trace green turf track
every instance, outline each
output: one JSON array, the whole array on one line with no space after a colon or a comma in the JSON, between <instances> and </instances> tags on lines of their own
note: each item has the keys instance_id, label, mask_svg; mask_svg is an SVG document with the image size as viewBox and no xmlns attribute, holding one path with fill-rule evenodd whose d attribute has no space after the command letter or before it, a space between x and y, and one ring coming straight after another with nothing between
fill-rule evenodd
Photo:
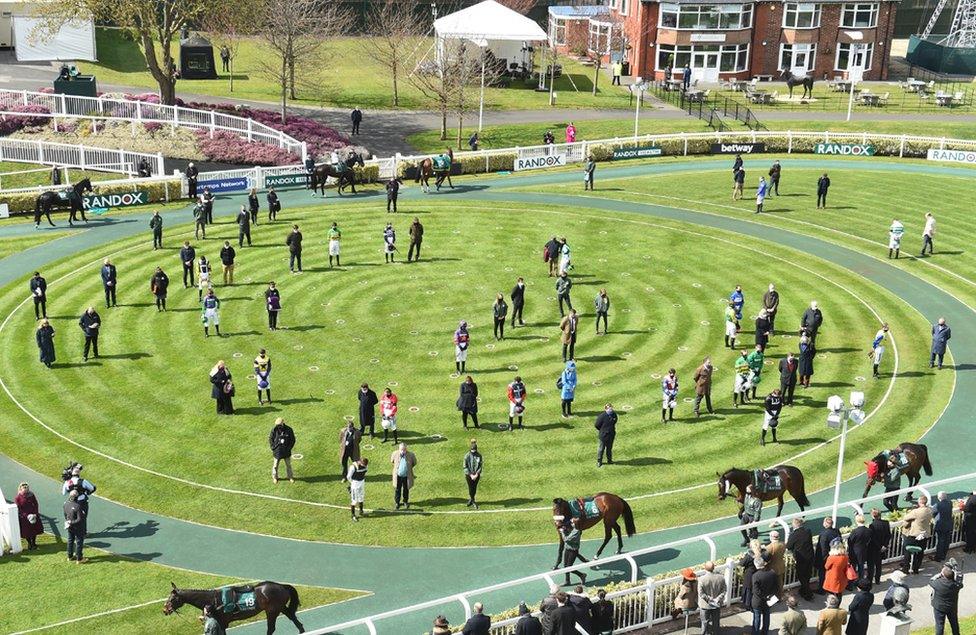
<instances>
[{"instance_id":1,"label":"green turf track","mask_svg":"<svg viewBox=\"0 0 976 635\"><path fill-rule=\"evenodd\" d=\"M319 625L541 570L551 564L551 546L484 549L423 550L419 549L391 550L283 540L206 527L143 513L97 498L92 512L101 522L159 523L155 533L106 541L109 549L164 563L226 575L278 578L309 584L373 590L374 596L307 614L308 625ZM966 398L976 390L969 361L974 355L972 339L958 335L972 331L976 323L971 309L946 292L905 271L848 248L780 228L757 225L739 219L629 202L495 191L491 189L468 188L441 196L538 204L564 204L615 212L635 212L750 235L799 250L815 252L822 258L856 272L917 307L930 320L944 314L954 328L953 353L958 366L954 397L937 424L924 438L935 449L938 478L969 471L968 448L954 441L969 431L970 411ZM54 258L144 230L145 217L133 216L60 241L57 254L34 249L7 259L0 280L6 283ZM731 521L727 519L641 535L628 543L629 548L656 544L694 532L726 526ZM643 573L651 573L705 557L703 548L676 553L667 553L641 563ZM501 182L485 180L485 185L532 186L547 182L570 182L578 179L575 173L513 177ZM488 598L489 606L509 606L522 597L536 599L544 590L537 586ZM0 464L5 483L27 478L43 483L41 476L4 458ZM923 164L890 168L923 173L953 173L953 169ZM656 170L651 163L621 169L620 174L639 175ZM859 496L862 483L857 479L844 485L843 498ZM391 580L390 570L410 572L412 583L398 584ZM59 496L46 492L41 498L42 506L49 509L60 506ZM827 493L821 492L811 496L815 505L827 503ZM826 161L819 164L838 170L847 163ZM719 552L734 551L732 541L720 543ZM29 233L22 227L10 227L10 234ZM448 614L456 621L460 614L456 608ZM285 200L286 207L304 193ZM881 169L884 164L874 163L871 168ZM608 576L620 573L614 566ZM966 177L966 170L954 171Z\"/></svg>"}]
</instances>

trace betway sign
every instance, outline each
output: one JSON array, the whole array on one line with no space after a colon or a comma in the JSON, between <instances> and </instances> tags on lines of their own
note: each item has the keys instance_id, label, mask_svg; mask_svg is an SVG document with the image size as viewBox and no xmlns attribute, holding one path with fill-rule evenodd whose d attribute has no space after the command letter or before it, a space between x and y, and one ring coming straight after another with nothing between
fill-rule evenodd
<instances>
[{"instance_id":1,"label":"betway sign","mask_svg":"<svg viewBox=\"0 0 976 635\"><path fill-rule=\"evenodd\" d=\"M819 143L814 146L814 154L828 154L848 156L872 156L876 153L874 146L869 144L851 144L829 143Z\"/></svg>"},{"instance_id":2,"label":"betway sign","mask_svg":"<svg viewBox=\"0 0 976 635\"><path fill-rule=\"evenodd\" d=\"M99 209L123 207L145 204L149 203L148 193L144 191L134 191L136 192L96 195L92 195L83 197L83 202L85 209Z\"/></svg>"},{"instance_id":3,"label":"betway sign","mask_svg":"<svg viewBox=\"0 0 976 635\"><path fill-rule=\"evenodd\" d=\"M536 157L522 158L520 157L515 160L514 167L515 171L538 169L562 166L566 166L566 154L562 153Z\"/></svg>"},{"instance_id":4,"label":"betway sign","mask_svg":"<svg viewBox=\"0 0 976 635\"><path fill-rule=\"evenodd\" d=\"M712 144L711 149L711 153L716 154L741 154L760 153L765 152L765 143L720 143Z\"/></svg>"},{"instance_id":5,"label":"betway sign","mask_svg":"<svg viewBox=\"0 0 976 635\"><path fill-rule=\"evenodd\" d=\"M927 152L927 160L954 162L976 164L976 151L971 151L949 150L931 148Z\"/></svg>"}]
</instances>

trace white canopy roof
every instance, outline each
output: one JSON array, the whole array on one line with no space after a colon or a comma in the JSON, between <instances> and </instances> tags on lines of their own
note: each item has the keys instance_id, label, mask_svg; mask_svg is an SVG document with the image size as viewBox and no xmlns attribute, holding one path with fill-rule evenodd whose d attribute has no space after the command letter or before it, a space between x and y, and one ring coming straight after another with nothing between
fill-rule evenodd
<instances>
[{"instance_id":1,"label":"white canopy roof","mask_svg":"<svg viewBox=\"0 0 976 635\"><path fill-rule=\"evenodd\" d=\"M480 3L440 18L434 22L435 33L439 39L467 39L480 46L486 46L488 41L540 41L548 39L546 33L536 22L493 0L485 0Z\"/></svg>"},{"instance_id":2,"label":"white canopy roof","mask_svg":"<svg viewBox=\"0 0 976 635\"><path fill-rule=\"evenodd\" d=\"M21 61L97 61L94 23L91 19L79 19L66 22L54 33L48 35L42 28L48 20L44 18L21 15L14 15L13 26L16 60Z\"/></svg>"}]
</instances>

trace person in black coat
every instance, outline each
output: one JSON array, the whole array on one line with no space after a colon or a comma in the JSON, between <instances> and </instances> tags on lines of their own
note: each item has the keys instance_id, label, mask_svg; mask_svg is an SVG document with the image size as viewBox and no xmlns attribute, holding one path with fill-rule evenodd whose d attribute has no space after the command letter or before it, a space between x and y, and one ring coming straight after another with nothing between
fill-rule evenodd
<instances>
[{"instance_id":1,"label":"person in black coat","mask_svg":"<svg viewBox=\"0 0 976 635\"><path fill-rule=\"evenodd\" d=\"M363 436L367 427L369 428L369 435L371 438L375 436L375 407L378 403L378 399L376 393L369 387L367 383L363 383L360 390L357 394L359 405L359 414L360 432Z\"/></svg>"},{"instance_id":2,"label":"person in black coat","mask_svg":"<svg viewBox=\"0 0 976 635\"><path fill-rule=\"evenodd\" d=\"M150 219L149 226L152 231L153 239L153 250L155 250L163 248L162 238L163 238L163 218L157 210Z\"/></svg>"},{"instance_id":3,"label":"person in black coat","mask_svg":"<svg viewBox=\"0 0 976 635\"><path fill-rule=\"evenodd\" d=\"M611 404L607 403L602 413L598 415L595 424L598 434L597 466L602 467L605 451L608 464L613 464L613 446L616 432L615 428L618 420L618 417Z\"/></svg>"},{"instance_id":4,"label":"person in black coat","mask_svg":"<svg viewBox=\"0 0 976 635\"><path fill-rule=\"evenodd\" d=\"M561 591L556 594L557 607L550 612L550 635L577 635L576 624L576 613L572 606L568 604L568 595Z\"/></svg>"},{"instance_id":5,"label":"person in black coat","mask_svg":"<svg viewBox=\"0 0 976 635\"><path fill-rule=\"evenodd\" d=\"M264 294L268 316L269 329L273 331L277 330L278 318L281 308L281 301L280 292L276 287L276 283L272 280Z\"/></svg>"},{"instance_id":6,"label":"person in black coat","mask_svg":"<svg viewBox=\"0 0 976 635\"><path fill-rule=\"evenodd\" d=\"M792 352L788 352L787 357L779 361L780 383L780 390L783 397L783 403L788 406L792 406L794 393L797 380L798 361Z\"/></svg>"},{"instance_id":7,"label":"person in black coat","mask_svg":"<svg viewBox=\"0 0 976 635\"><path fill-rule=\"evenodd\" d=\"M756 557L755 561L756 571L752 577L752 589L751 606L753 614L753 633L760 633L765 634L769 632L770 610L769 599L779 593L779 582L776 573L768 569L765 560Z\"/></svg>"},{"instance_id":8,"label":"person in black coat","mask_svg":"<svg viewBox=\"0 0 976 635\"><path fill-rule=\"evenodd\" d=\"M936 540L936 551L934 555L935 561L941 563L945 562L952 538L951 534L954 527L954 522L952 504L945 492L940 491L937 496L937 500L934 506L934 533Z\"/></svg>"},{"instance_id":9,"label":"person in black coat","mask_svg":"<svg viewBox=\"0 0 976 635\"><path fill-rule=\"evenodd\" d=\"M491 627L491 621L489 617L483 614L484 608L481 602L476 602L473 606L474 613L465 623L461 631L462 635L489 635Z\"/></svg>"},{"instance_id":10,"label":"person in black coat","mask_svg":"<svg viewBox=\"0 0 976 635\"><path fill-rule=\"evenodd\" d=\"M400 178L394 176L394 177L387 181L385 185L385 188L387 196L387 203L386 207L388 214L391 210L391 204L393 213L397 213L397 202L399 189L401 182Z\"/></svg>"},{"instance_id":11,"label":"person in black coat","mask_svg":"<svg viewBox=\"0 0 976 635\"><path fill-rule=\"evenodd\" d=\"M959 635L960 631L958 621L958 599L959 593L963 586L963 574L955 571L952 567L944 566L940 573L932 578L929 585L933 590L931 600L934 613L936 633L943 633L945 620L949 622L953 635Z\"/></svg>"},{"instance_id":12,"label":"person in black coat","mask_svg":"<svg viewBox=\"0 0 976 635\"><path fill-rule=\"evenodd\" d=\"M224 361L220 359L210 373L210 379L212 386L212 398L216 400L216 410L217 414L221 414L230 415L234 414L232 399L234 395L234 389L231 374L227 368Z\"/></svg>"},{"instance_id":13,"label":"person in black coat","mask_svg":"<svg viewBox=\"0 0 976 635\"><path fill-rule=\"evenodd\" d=\"M825 210L826 206L827 195L830 185L830 180L826 172L818 179L817 186L817 209L824 208Z\"/></svg>"},{"instance_id":14,"label":"person in black coat","mask_svg":"<svg viewBox=\"0 0 976 635\"><path fill-rule=\"evenodd\" d=\"M510 297L512 301L512 313L511 324L514 329L517 318L519 326L524 326L523 316L525 284L523 278L519 277L511 292Z\"/></svg>"},{"instance_id":15,"label":"person in black coat","mask_svg":"<svg viewBox=\"0 0 976 635\"><path fill-rule=\"evenodd\" d=\"M280 211L281 207L278 195L277 194L273 187L270 187L266 197L268 205L268 220L271 221L276 220L277 213Z\"/></svg>"},{"instance_id":16,"label":"person in black coat","mask_svg":"<svg viewBox=\"0 0 976 635\"><path fill-rule=\"evenodd\" d=\"M193 162L190 162L186 170L186 175L188 186L188 197L194 200L197 196L197 183L199 172L198 168L194 164Z\"/></svg>"},{"instance_id":17,"label":"person in black coat","mask_svg":"<svg viewBox=\"0 0 976 635\"><path fill-rule=\"evenodd\" d=\"M600 589L597 593L598 600L593 603L591 610L593 631L590 631L601 635L613 632L614 626L614 607L612 602L606 599L606 590Z\"/></svg>"},{"instance_id":18,"label":"person in black coat","mask_svg":"<svg viewBox=\"0 0 976 635\"><path fill-rule=\"evenodd\" d=\"M95 308L90 306L82 315L79 320L79 325L85 335L84 354L84 361L88 361L90 351L96 359L99 357L98 348L98 337L101 324L101 319Z\"/></svg>"},{"instance_id":19,"label":"person in black coat","mask_svg":"<svg viewBox=\"0 0 976 635\"><path fill-rule=\"evenodd\" d=\"M150 281L150 289L155 298L157 312L166 311L166 300L169 281L168 276L162 271L161 267L157 267Z\"/></svg>"},{"instance_id":20,"label":"person in black coat","mask_svg":"<svg viewBox=\"0 0 976 635\"><path fill-rule=\"evenodd\" d=\"M964 547L964 553L971 554L976 552L976 491L973 491L966 500L963 506L963 528L965 544Z\"/></svg>"},{"instance_id":21,"label":"person in black coat","mask_svg":"<svg viewBox=\"0 0 976 635\"><path fill-rule=\"evenodd\" d=\"M188 286L195 286L195 266L196 252L187 239L183 244L183 246L180 251L180 257L183 268L183 280L184 288L188 288Z\"/></svg>"},{"instance_id":22,"label":"person in black coat","mask_svg":"<svg viewBox=\"0 0 976 635\"><path fill-rule=\"evenodd\" d=\"M543 635L542 625L539 619L533 615L524 602L519 604L519 618L515 626L514 635Z\"/></svg>"},{"instance_id":23,"label":"person in black coat","mask_svg":"<svg viewBox=\"0 0 976 635\"><path fill-rule=\"evenodd\" d=\"M577 585L574 590L574 594L569 594L569 602L576 614L576 623L580 626L588 633L594 633L591 614L593 604L589 597L585 595L585 591L583 585Z\"/></svg>"},{"instance_id":24,"label":"person in black coat","mask_svg":"<svg viewBox=\"0 0 976 635\"><path fill-rule=\"evenodd\" d=\"M808 335L811 345L815 346L816 342L817 333L823 322L823 316L816 301L812 301L809 308L805 310L801 318L800 332L805 331Z\"/></svg>"},{"instance_id":25,"label":"person in black coat","mask_svg":"<svg viewBox=\"0 0 976 635\"><path fill-rule=\"evenodd\" d=\"M818 535L815 552L815 563L818 569L818 575L819 581L818 590L818 594L824 595L823 583L825 578L825 563L827 558L830 554L830 546L832 541L841 538L840 532L833 526L833 519L829 516L823 519L823 531Z\"/></svg>"},{"instance_id":26,"label":"person in black coat","mask_svg":"<svg viewBox=\"0 0 976 635\"><path fill-rule=\"evenodd\" d=\"M72 490L63 507L67 532L67 556L69 561L75 560L79 563L85 562L83 555L84 543L87 533L87 509L77 501L79 494L77 490Z\"/></svg>"},{"instance_id":27,"label":"person in black coat","mask_svg":"<svg viewBox=\"0 0 976 635\"><path fill-rule=\"evenodd\" d=\"M360 135L359 129L363 118L363 114L361 110L357 107L352 110L350 117L352 125L352 135Z\"/></svg>"},{"instance_id":28,"label":"person in black coat","mask_svg":"<svg viewBox=\"0 0 976 635\"><path fill-rule=\"evenodd\" d=\"M46 281L39 272L35 271L29 282L29 288L33 299L36 319L47 318L46 311L46 293L47 285Z\"/></svg>"},{"instance_id":29,"label":"person in black coat","mask_svg":"<svg viewBox=\"0 0 976 635\"><path fill-rule=\"evenodd\" d=\"M478 407L478 388L470 374L460 386L457 407L461 414L464 428L468 429L468 417L471 417L475 428L480 428L477 415Z\"/></svg>"},{"instance_id":30,"label":"person in black coat","mask_svg":"<svg viewBox=\"0 0 976 635\"><path fill-rule=\"evenodd\" d=\"M869 529L865 524L865 520L864 516L859 514L855 518L855 527L852 532L848 535L847 542L847 548L850 563L857 573L859 578L867 578L869 569L868 565L871 546L871 533Z\"/></svg>"},{"instance_id":31,"label":"person in black coat","mask_svg":"<svg viewBox=\"0 0 976 635\"><path fill-rule=\"evenodd\" d=\"M202 198L203 209L207 224L213 224L213 207L215 199L214 195L208 187L205 187Z\"/></svg>"},{"instance_id":32,"label":"person in black coat","mask_svg":"<svg viewBox=\"0 0 976 635\"><path fill-rule=\"evenodd\" d=\"M239 227L239 247L243 247L245 238L246 238L248 246L252 246L250 228L250 214L243 204L236 219Z\"/></svg>"},{"instance_id":33,"label":"person in black coat","mask_svg":"<svg viewBox=\"0 0 976 635\"><path fill-rule=\"evenodd\" d=\"M761 310L755 321L755 345L761 347L760 350L764 351L768 343L769 336L772 332L771 324L767 313L765 310Z\"/></svg>"},{"instance_id":34,"label":"person in black coat","mask_svg":"<svg viewBox=\"0 0 976 635\"><path fill-rule=\"evenodd\" d=\"M107 309L108 308L116 306L117 268L110 260L106 258L100 271L101 279L103 283L103 287Z\"/></svg>"},{"instance_id":35,"label":"person in black coat","mask_svg":"<svg viewBox=\"0 0 976 635\"><path fill-rule=\"evenodd\" d=\"M872 521L868 528L871 533L871 539L868 558L868 579L872 580L874 584L880 584L882 569L882 561L887 557L892 535L889 521L882 519L880 511L876 508L871 510Z\"/></svg>"},{"instance_id":36,"label":"person in black coat","mask_svg":"<svg viewBox=\"0 0 976 635\"><path fill-rule=\"evenodd\" d=\"M813 599L813 595L810 590L809 582L811 578L815 556L812 535L809 529L805 527L801 518L794 518L792 522L793 529L786 543L786 548L793 556L795 562L796 574L799 585L799 593L802 598L809 601Z\"/></svg>"},{"instance_id":37,"label":"person in black coat","mask_svg":"<svg viewBox=\"0 0 976 635\"><path fill-rule=\"evenodd\" d=\"M296 263L299 272L302 272L302 266L301 262L302 252L302 241L303 237L296 223L286 239L286 245L288 246L290 255L289 262L290 271L294 272Z\"/></svg>"},{"instance_id":38,"label":"person in black coat","mask_svg":"<svg viewBox=\"0 0 976 635\"><path fill-rule=\"evenodd\" d=\"M251 224L258 225L259 199L255 188L251 188L248 195L248 209L250 216Z\"/></svg>"},{"instance_id":39,"label":"person in black coat","mask_svg":"<svg viewBox=\"0 0 976 635\"><path fill-rule=\"evenodd\" d=\"M868 629L870 611L874 600L874 595L871 591L872 585L870 581L866 579L859 579L857 582L857 591L854 595L848 610L849 616L845 633L848 635L867 635Z\"/></svg>"},{"instance_id":40,"label":"person in black coat","mask_svg":"<svg viewBox=\"0 0 976 635\"><path fill-rule=\"evenodd\" d=\"M56 360L53 338L55 333L47 318L42 318L37 328L35 336L37 345L39 350L39 357L41 362L50 369Z\"/></svg>"},{"instance_id":41,"label":"person in black coat","mask_svg":"<svg viewBox=\"0 0 976 635\"><path fill-rule=\"evenodd\" d=\"M273 483L278 484L278 469L281 462L284 461L286 468L286 475L290 482L294 482L293 473L290 459L296 440L294 432L292 428L286 424L283 418L278 417L269 435L269 444L274 458L272 470Z\"/></svg>"}]
</instances>

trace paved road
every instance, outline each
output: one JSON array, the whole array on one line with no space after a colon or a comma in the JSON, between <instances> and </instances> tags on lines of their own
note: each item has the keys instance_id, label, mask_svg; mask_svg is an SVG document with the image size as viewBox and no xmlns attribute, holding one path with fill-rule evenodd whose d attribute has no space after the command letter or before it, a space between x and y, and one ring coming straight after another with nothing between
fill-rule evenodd
<instances>
[{"instance_id":1,"label":"paved road","mask_svg":"<svg viewBox=\"0 0 976 635\"><path fill-rule=\"evenodd\" d=\"M544 570L553 563L553 546L442 549L432 548L392 549L297 541L225 530L158 516L98 498L92 504L93 545L129 556L173 566L245 578L267 578L306 584L361 589L374 593L368 597L308 612L304 618L308 626L321 626ZM595 209L610 213L636 213L736 232L819 256L854 271L918 308L930 321L944 315L959 333L976 332L975 312L940 289L882 261L816 238L731 217L723 217L654 205L562 195L519 193L498 189L505 186L576 182L576 172L510 176L504 179L465 180L459 189L428 195L446 200L495 200L537 205L560 204ZM934 450L940 479L972 470L969 449L956 441L971 430L971 410L967 397L976 393L975 339L955 338L952 351L959 370L955 397L925 440ZM0 259L0 285L7 284L52 261L91 247L145 232L147 214L135 214L101 219L86 231ZM5 484L31 480L40 498L42 509L59 509L62 501L55 481L0 456L0 478ZM704 547L689 547L639 559L642 577L708 558ZM642 534L626 542L628 549L655 545L728 526L736 520L726 517L709 523ZM541 584L484 597L490 608L514 606L521 599L537 601L544 592ZM643 164L603 169L601 178L681 171L688 165ZM973 175L969 171L921 163L909 165L874 160L871 169ZM434 609L417 621L397 622L392 632L416 632L428 625ZM282 192L284 208L309 202L303 189ZM0 237L22 235L36 231L28 224L0 226ZM619 578L623 572L620 566L608 566L590 578L598 582ZM843 498L855 498L861 494L861 481L856 479L843 485ZM696 161L694 169L727 169L726 161ZM719 554L737 551L737 539L719 541ZM239 196L222 196L218 209L233 210ZM829 492L822 491L809 496L816 506L829 504ZM818 165L829 168L851 167L849 162L818 161ZM462 616L457 606L442 610L455 621ZM420 191L409 187L402 196L421 197ZM408 582L399 582L396 572L408 572ZM808 162L794 159L783 161L786 167ZM596 546L592 540L585 548L592 553ZM331 198L327 205L344 204ZM345 203L365 198L348 197Z\"/></svg>"}]
</instances>

